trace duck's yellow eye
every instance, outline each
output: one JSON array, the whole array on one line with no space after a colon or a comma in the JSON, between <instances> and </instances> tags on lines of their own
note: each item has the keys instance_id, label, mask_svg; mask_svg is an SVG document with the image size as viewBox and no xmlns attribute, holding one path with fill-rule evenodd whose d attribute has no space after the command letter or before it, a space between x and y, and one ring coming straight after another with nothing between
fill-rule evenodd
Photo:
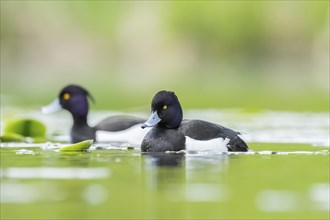
<instances>
[{"instance_id":1,"label":"duck's yellow eye","mask_svg":"<svg viewBox=\"0 0 330 220\"><path fill-rule=\"evenodd\" d=\"M70 94L69 93L65 93L64 95L63 93L63 99L65 100L69 100L70 98Z\"/></svg>"},{"instance_id":2,"label":"duck's yellow eye","mask_svg":"<svg viewBox=\"0 0 330 220\"><path fill-rule=\"evenodd\" d=\"M163 110L165 110L169 107L166 105L165 105L163 106Z\"/></svg>"}]
</instances>

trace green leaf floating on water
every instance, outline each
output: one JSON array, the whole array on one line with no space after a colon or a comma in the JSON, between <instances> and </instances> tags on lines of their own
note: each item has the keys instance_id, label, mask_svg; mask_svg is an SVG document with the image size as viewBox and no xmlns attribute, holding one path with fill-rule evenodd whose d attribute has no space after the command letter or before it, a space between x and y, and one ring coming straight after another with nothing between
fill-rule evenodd
<instances>
[{"instance_id":1,"label":"green leaf floating on water","mask_svg":"<svg viewBox=\"0 0 330 220\"><path fill-rule=\"evenodd\" d=\"M25 142L25 137L21 135L13 133L5 133L4 135L0 136L0 142L4 143L9 142Z\"/></svg>"},{"instance_id":2,"label":"green leaf floating on water","mask_svg":"<svg viewBox=\"0 0 330 220\"><path fill-rule=\"evenodd\" d=\"M82 151L86 150L93 144L93 140L85 140L87 141L78 142L78 143L66 146L60 148L59 151Z\"/></svg>"},{"instance_id":3,"label":"green leaf floating on water","mask_svg":"<svg viewBox=\"0 0 330 220\"><path fill-rule=\"evenodd\" d=\"M5 134L13 133L16 134L26 137L38 138L45 137L46 133L46 126L41 122L37 120L33 119L14 119L16 120L9 121L6 125L4 131Z\"/></svg>"}]
</instances>

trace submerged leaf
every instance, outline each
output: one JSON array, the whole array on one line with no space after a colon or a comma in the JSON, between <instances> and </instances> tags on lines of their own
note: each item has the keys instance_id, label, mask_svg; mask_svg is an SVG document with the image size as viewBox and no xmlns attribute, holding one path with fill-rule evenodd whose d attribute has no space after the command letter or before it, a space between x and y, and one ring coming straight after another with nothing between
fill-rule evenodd
<instances>
[{"instance_id":1,"label":"submerged leaf","mask_svg":"<svg viewBox=\"0 0 330 220\"><path fill-rule=\"evenodd\" d=\"M30 137L34 138L39 137L45 137L46 131L46 126L41 122L37 120L33 119L14 119L16 120L9 121L6 125L4 132L5 134L10 133L18 134L25 137Z\"/></svg>"},{"instance_id":2,"label":"submerged leaf","mask_svg":"<svg viewBox=\"0 0 330 220\"><path fill-rule=\"evenodd\" d=\"M0 141L1 143L12 142L25 142L25 140L24 136L20 135L21 134L9 133L5 133L4 135L0 136Z\"/></svg>"}]
</instances>

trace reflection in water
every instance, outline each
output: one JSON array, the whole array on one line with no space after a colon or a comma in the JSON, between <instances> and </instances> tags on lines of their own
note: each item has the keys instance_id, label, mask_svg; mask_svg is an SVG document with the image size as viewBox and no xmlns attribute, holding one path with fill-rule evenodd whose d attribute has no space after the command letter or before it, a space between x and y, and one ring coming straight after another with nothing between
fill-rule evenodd
<instances>
[{"instance_id":1,"label":"reflection in water","mask_svg":"<svg viewBox=\"0 0 330 220\"><path fill-rule=\"evenodd\" d=\"M330 185L327 183L318 183L311 186L309 192L305 193L300 192L295 190L278 190L270 189L264 190L259 193L256 198L256 205L258 209L264 212L289 212L305 210L314 210L329 211L330 209L329 189Z\"/></svg>"},{"instance_id":2,"label":"reflection in water","mask_svg":"<svg viewBox=\"0 0 330 220\"><path fill-rule=\"evenodd\" d=\"M301 195L300 195L295 192L290 191L286 190L263 190L265 191L261 191L257 197L256 202L257 207L262 211L267 212L284 212L293 211L299 209L303 205L299 202L303 200L300 199Z\"/></svg>"},{"instance_id":3,"label":"reflection in water","mask_svg":"<svg viewBox=\"0 0 330 220\"><path fill-rule=\"evenodd\" d=\"M0 202L3 203L9 203L28 204L34 202L36 202L40 200L40 189L34 186L30 185L23 184L17 183L1 183L0 186Z\"/></svg>"},{"instance_id":4,"label":"reflection in water","mask_svg":"<svg viewBox=\"0 0 330 220\"><path fill-rule=\"evenodd\" d=\"M144 171L146 177L147 187L154 190L163 189L170 185L176 184L183 183L185 179L184 158L185 158L184 154L178 153L180 154L174 153L164 153L159 152L155 153L143 153L142 155L144 162L144 167L143 171Z\"/></svg>"},{"instance_id":5,"label":"reflection in water","mask_svg":"<svg viewBox=\"0 0 330 220\"><path fill-rule=\"evenodd\" d=\"M312 186L309 191L309 196L312 201L313 201L314 207L315 209L320 210L330 211L330 184L328 183L319 183L312 185Z\"/></svg>"},{"instance_id":6,"label":"reflection in water","mask_svg":"<svg viewBox=\"0 0 330 220\"><path fill-rule=\"evenodd\" d=\"M5 204L5 203L27 204L36 203L42 201L46 202L52 201L56 202L63 201L67 200L69 197L69 193L65 190L61 189L58 184L54 183L47 182L40 183L32 182L28 183L8 182L2 182L0 185L0 203Z\"/></svg>"},{"instance_id":7,"label":"reflection in water","mask_svg":"<svg viewBox=\"0 0 330 220\"><path fill-rule=\"evenodd\" d=\"M152 153L143 153L142 155L146 158L146 162L147 162L149 166L167 166L171 167L180 166L182 163L183 158L184 160L184 154L182 153L168 153L158 152L154 152Z\"/></svg>"},{"instance_id":8,"label":"reflection in water","mask_svg":"<svg viewBox=\"0 0 330 220\"><path fill-rule=\"evenodd\" d=\"M57 184L53 182L33 183L34 182L26 183L18 183L9 182L5 183L0 183L0 203L23 204L27 204L36 203L42 201L53 202L66 201L71 199L77 195L74 191L78 191L82 193L82 196L79 195L79 200L82 198L87 204L94 205L102 204L108 200L108 189L104 185L100 184L93 183L86 186L84 184L78 187L76 187L72 190L70 187L64 188L61 187L61 184Z\"/></svg>"},{"instance_id":9,"label":"reflection in water","mask_svg":"<svg viewBox=\"0 0 330 220\"><path fill-rule=\"evenodd\" d=\"M60 163L62 166L73 167L89 167L91 162L92 163L93 163L93 159L91 153L87 151L62 151L46 150L48 151L44 151L43 158L43 162L45 167L54 166L58 166Z\"/></svg>"},{"instance_id":10,"label":"reflection in water","mask_svg":"<svg viewBox=\"0 0 330 220\"><path fill-rule=\"evenodd\" d=\"M111 175L109 169L105 168L72 168L68 167L66 168L44 167L33 167L29 168L11 168L1 169L1 175L0 173L1 178L6 178L27 179L31 179L35 178L44 179L100 179L107 178Z\"/></svg>"},{"instance_id":11,"label":"reflection in water","mask_svg":"<svg viewBox=\"0 0 330 220\"><path fill-rule=\"evenodd\" d=\"M151 193L149 196L151 201L155 200L153 192L157 191L170 201L210 202L224 202L228 197L228 188L223 183L223 177L222 175L227 165L229 157L228 155L223 155L213 156L201 154L194 152L192 153L181 154L173 153L149 153L143 154L145 169L144 168L145 174L146 184Z\"/></svg>"},{"instance_id":12,"label":"reflection in water","mask_svg":"<svg viewBox=\"0 0 330 220\"><path fill-rule=\"evenodd\" d=\"M227 187L220 184L204 183L198 183L194 184L190 183L185 186L181 186L180 194L176 194L179 195L176 200L181 200L193 202L222 202L227 200L229 192Z\"/></svg>"},{"instance_id":13,"label":"reflection in water","mask_svg":"<svg viewBox=\"0 0 330 220\"><path fill-rule=\"evenodd\" d=\"M37 148L28 148L35 154L15 154L19 148L0 148L2 164L1 174L0 197L1 207L7 210L12 207L18 212L7 212L8 217L30 217L34 219L41 219L45 216L50 216L57 219L62 216L66 219L73 218L80 219L89 217L94 219L98 217L106 219L123 217L147 219L170 218L200 219L209 218L219 219L244 218L247 212L253 213L248 217L260 215L265 218L288 213L300 219L310 212L314 218L325 216L329 211L329 185L327 181L328 173L324 165L328 165L328 151L315 153L302 151L285 154L273 155L271 151L254 153L252 152L243 154L189 151L184 154L170 153L142 153L138 150L116 149L92 150L88 153L80 152L76 155L64 155L54 151ZM35 217L35 213L42 213L40 218ZM314 165L308 169L305 164ZM45 204L41 209L39 204Z\"/></svg>"},{"instance_id":14,"label":"reflection in water","mask_svg":"<svg viewBox=\"0 0 330 220\"><path fill-rule=\"evenodd\" d=\"M230 156L226 154L219 154L217 155L207 154L204 152L199 153L186 153L186 178L187 182L196 182L201 183L201 179L203 184L203 182L219 183L223 182L223 176L228 166L230 160Z\"/></svg>"},{"instance_id":15,"label":"reflection in water","mask_svg":"<svg viewBox=\"0 0 330 220\"><path fill-rule=\"evenodd\" d=\"M143 153L141 155L143 163L142 164L142 171L143 183L145 190L145 202L148 210L146 218L156 219L159 214L158 214L162 208L162 205L158 202L160 202L160 198L164 198L168 192L178 192L178 186L185 185L185 175L184 154L168 153ZM175 197L178 195L174 195L174 199ZM181 210L182 213L185 210Z\"/></svg>"},{"instance_id":16,"label":"reflection in water","mask_svg":"<svg viewBox=\"0 0 330 220\"><path fill-rule=\"evenodd\" d=\"M86 202L89 204L95 205L103 203L108 199L108 189L102 185L100 184L92 184L85 188L85 189L83 192L83 196Z\"/></svg>"}]
</instances>

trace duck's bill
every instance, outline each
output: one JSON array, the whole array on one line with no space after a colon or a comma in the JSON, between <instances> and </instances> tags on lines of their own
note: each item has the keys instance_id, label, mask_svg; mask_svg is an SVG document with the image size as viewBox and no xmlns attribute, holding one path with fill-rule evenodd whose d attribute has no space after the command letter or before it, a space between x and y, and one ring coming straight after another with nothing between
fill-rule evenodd
<instances>
[{"instance_id":1,"label":"duck's bill","mask_svg":"<svg viewBox=\"0 0 330 220\"><path fill-rule=\"evenodd\" d=\"M158 115L156 110L155 112L154 110L154 113L153 111L150 117L141 127L143 128L150 127L154 126L160 122L161 120Z\"/></svg>"},{"instance_id":2,"label":"duck's bill","mask_svg":"<svg viewBox=\"0 0 330 220\"><path fill-rule=\"evenodd\" d=\"M53 113L61 110L62 108L60 104L60 103L59 99L55 99L53 102L48 105L41 108L41 112L45 114Z\"/></svg>"}]
</instances>

